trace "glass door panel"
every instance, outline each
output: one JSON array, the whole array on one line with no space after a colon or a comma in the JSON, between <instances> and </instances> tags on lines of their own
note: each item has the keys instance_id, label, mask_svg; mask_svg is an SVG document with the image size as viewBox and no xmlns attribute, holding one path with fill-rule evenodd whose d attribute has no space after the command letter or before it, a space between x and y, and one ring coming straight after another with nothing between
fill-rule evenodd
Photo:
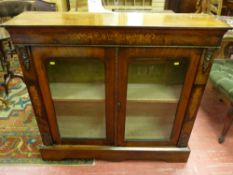
<instances>
[{"instance_id":1,"label":"glass door panel","mask_svg":"<svg viewBox=\"0 0 233 175\"><path fill-rule=\"evenodd\" d=\"M188 67L188 63L186 59L155 59L157 58L149 60L147 59L135 59L129 63L128 72L127 98L126 115L125 138L127 140L169 140L172 130L181 93L186 73Z\"/></svg>"},{"instance_id":2,"label":"glass door panel","mask_svg":"<svg viewBox=\"0 0 233 175\"><path fill-rule=\"evenodd\" d=\"M106 124L105 113L105 68L104 64L101 60L89 58L69 59L57 59L49 59L45 64L46 69L51 93L55 111L57 119L58 126L61 138L68 138L91 139L101 139L106 138L106 129L105 122Z\"/></svg>"}]
</instances>

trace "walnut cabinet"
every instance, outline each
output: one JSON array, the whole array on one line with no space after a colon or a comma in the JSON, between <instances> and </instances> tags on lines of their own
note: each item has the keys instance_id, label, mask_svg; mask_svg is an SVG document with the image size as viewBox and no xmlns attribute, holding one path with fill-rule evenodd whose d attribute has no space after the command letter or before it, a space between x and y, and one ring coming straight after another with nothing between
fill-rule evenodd
<instances>
[{"instance_id":1,"label":"walnut cabinet","mask_svg":"<svg viewBox=\"0 0 233 175\"><path fill-rule=\"evenodd\" d=\"M219 47L223 34L230 28L226 24L208 15L186 14L101 13L55 13L27 12L20 15L3 25L7 28L17 49L26 84L30 95L43 143L40 151L43 159L58 160L69 158L92 158L110 160L143 159L150 159L172 161L187 161L190 152L188 142L208 76L212 61L212 53Z\"/></svg>"}]
</instances>

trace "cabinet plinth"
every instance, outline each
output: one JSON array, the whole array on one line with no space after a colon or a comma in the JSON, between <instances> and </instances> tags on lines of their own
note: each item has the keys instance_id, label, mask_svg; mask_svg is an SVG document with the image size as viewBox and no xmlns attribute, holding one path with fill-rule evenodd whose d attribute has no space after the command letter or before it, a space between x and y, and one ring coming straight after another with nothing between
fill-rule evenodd
<instances>
[{"instance_id":1,"label":"cabinet plinth","mask_svg":"<svg viewBox=\"0 0 233 175\"><path fill-rule=\"evenodd\" d=\"M26 84L29 92L44 146L40 147L42 158L48 160L59 160L69 158L92 158L108 160L161 160L175 162L182 162L187 161L190 151L188 147L188 142L211 66L213 50L219 47L223 35L229 29L228 25L208 15L193 14L105 13L74 13L26 12L2 25L7 28L17 49ZM27 63L25 66L25 55L27 55Z\"/></svg>"}]
</instances>

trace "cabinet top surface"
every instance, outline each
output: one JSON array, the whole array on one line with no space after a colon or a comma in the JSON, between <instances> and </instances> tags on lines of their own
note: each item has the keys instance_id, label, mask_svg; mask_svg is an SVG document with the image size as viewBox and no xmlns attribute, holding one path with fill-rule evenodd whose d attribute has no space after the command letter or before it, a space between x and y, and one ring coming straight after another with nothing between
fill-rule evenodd
<instances>
[{"instance_id":1,"label":"cabinet top surface","mask_svg":"<svg viewBox=\"0 0 233 175\"><path fill-rule=\"evenodd\" d=\"M230 26L218 19L213 16L208 15L204 14L186 14L164 13L118 13L114 12L108 13L102 13L68 12L25 12L12 19L2 25L6 27L36 27L57 26L63 27L67 26L98 27L153 27L184 28L230 28Z\"/></svg>"}]
</instances>

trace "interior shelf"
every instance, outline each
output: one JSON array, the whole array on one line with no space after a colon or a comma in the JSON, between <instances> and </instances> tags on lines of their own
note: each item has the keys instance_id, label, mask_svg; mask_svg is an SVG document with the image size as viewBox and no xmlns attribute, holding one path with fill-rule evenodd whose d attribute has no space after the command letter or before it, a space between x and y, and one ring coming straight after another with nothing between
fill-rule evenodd
<instances>
[{"instance_id":1,"label":"interior shelf","mask_svg":"<svg viewBox=\"0 0 233 175\"><path fill-rule=\"evenodd\" d=\"M128 84L128 91L127 97L128 101L137 102L137 101L146 102L164 102L177 103L180 97L180 93L182 89L181 87L183 86L179 85L173 85L153 84L141 84L131 83L133 84Z\"/></svg>"},{"instance_id":2,"label":"interior shelf","mask_svg":"<svg viewBox=\"0 0 233 175\"><path fill-rule=\"evenodd\" d=\"M70 100L80 99L87 100L101 100L105 99L105 89L104 84L100 83L57 83L50 83L50 87L52 95L52 98L55 100L63 99Z\"/></svg>"},{"instance_id":3,"label":"interior shelf","mask_svg":"<svg viewBox=\"0 0 233 175\"><path fill-rule=\"evenodd\" d=\"M149 103L128 103L127 106L126 123L126 127L125 134L126 140L165 140L169 139L174 120L177 107L177 104L173 103L163 103L157 104ZM105 126L105 107L104 103L97 102L99 103L84 102L78 101L70 103L62 102L58 101L54 101L54 106L56 111L58 124L60 133L62 138L105 138L106 129Z\"/></svg>"},{"instance_id":4,"label":"interior shelf","mask_svg":"<svg viewBox=\"0 0 233 175\"><path fill-rule=\"evenodd\" d=\"M165 140L169 139L175 116L177 108L177 103L160 103L156 104L150 103L129 103L127 104L126 117L126 123L125 134L126 140Z\"/></svg>"},{"instance_id":5,"label":"interior shelf","mask_svg":"<svg viewBox=\"0 0 233 175\"><path fill-rule=\"evenodd\" d=\"M170 136L172 127L173 125L173 120L171 120L171 116L153 116L155 115L147 116L131 116L127 115L126 121L125 136L126 140L168 140Z\"/></svg>"},{"instance_id":6,"label":"interior shelf","mask_svg":"<svg viewBox=\"0 0 233 175\"><path fill-rule=\"evenodd\" d=\"M128 84L128 94L127 96L128 102L149 103L160 102L173 103L177 103L180 97L180 93L182 89L182 85L173 85L151 84L141 84L132 83ZM103 101L105 98L105 89L104 84L100 83L99 84L87 83L50 83L50 86L53 100L62 101L72 101L79 100L94 101L98 102L99 101Z\"/></svg>"},{"instance_id":7,"label":"interior shelf","mask_svg":"<svg viewBox=\"0 0 233 175\"><path fill-rule=\"evenodd\" d=\"M64 138L104 138L106 137L105 120L105 104L103 103L78 102L74 103L69 103L57 101L56 102L55 100L54 105L56 112L57 120L61 137Z\"/></svg>"},{"instance_id":8,"label":"interior shelf","mask_svg":"<svg viewBox=\"0 0 233 175\"><path fill-rule=\"evenodd\" d=\"M105 120L104 116L90 116L95 114L91 114L87 115L78 113L74 115L68 115L62 114L64 115L58 115L57 118L60 134L62 138L76 138L95 139L104 138L106 137Z\"/></svg>"}]
</instances>

